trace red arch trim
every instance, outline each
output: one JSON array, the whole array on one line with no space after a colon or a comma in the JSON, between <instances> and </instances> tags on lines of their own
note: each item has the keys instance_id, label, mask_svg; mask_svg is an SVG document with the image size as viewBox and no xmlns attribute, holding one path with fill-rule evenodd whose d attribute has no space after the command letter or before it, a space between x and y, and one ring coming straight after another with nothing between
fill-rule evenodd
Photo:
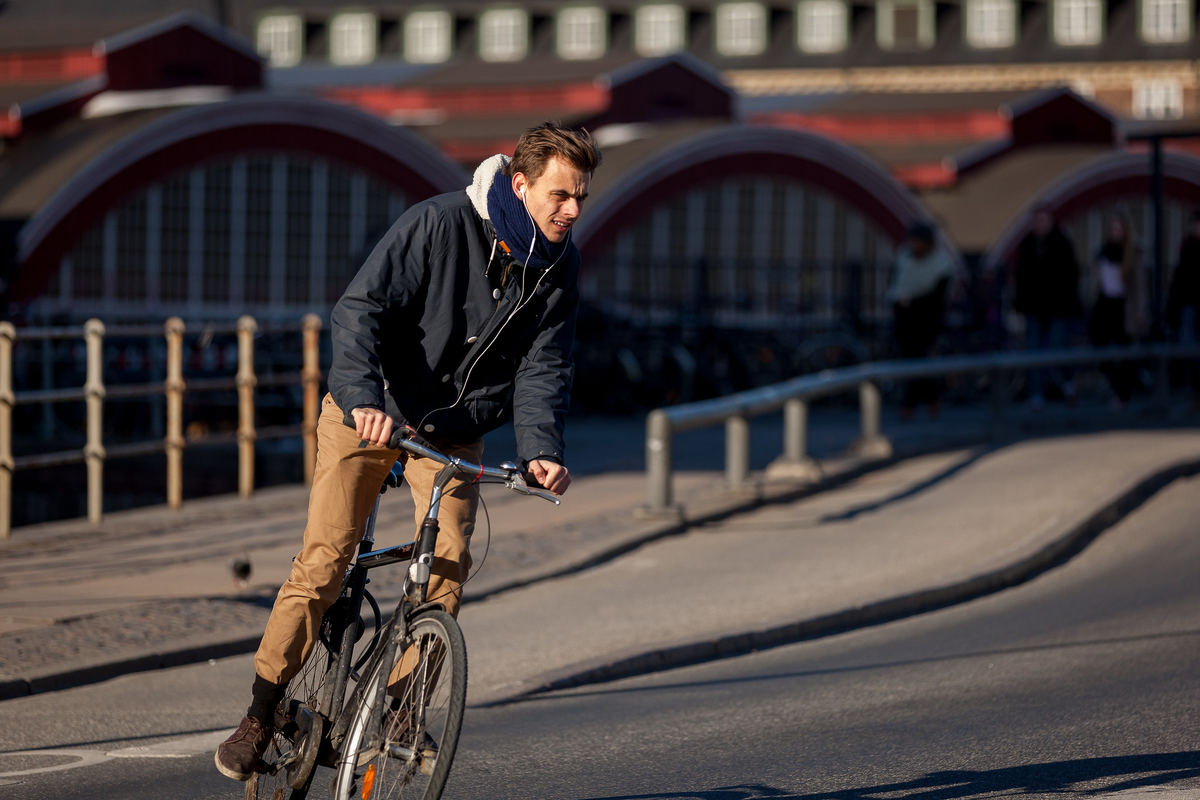
<instances>
[{"instance_id":1,"label":"red arch trim","mask_svg":"<svg viewBox=\"0 0 1200 800\"><path fill-rule=\"evenodd\" d=\"M1043 204L1050 206L1060 218L1070 216L1107 200L1120 197L1150 195L1150 170L1148 154L1118 151L1086 163L1064 177L1038 197L1034 198L996 239L989 251L987 262L993 265L1008 264L1014 256L1021 240L1031 230L1033 211ZM1167 153L1164 157L1163 187L1165 196L1200 205L1200 158L1180 153Z\"/></svg>"},{"instance_id":2,"label":"red arch trim","mask_svg":"<svg viewBox=\"0 0 1200 800\"><path fill-rule=\"evenodd\" d=\"M841 199L878 225L894 241L900 241L910 220L901 218L864 187L832 168L819 162L773 152L763 153L742 153L717 158L693 165L660 180L627 199L620 209L605 219L599 227L590 230L583 256L597 255L612 242L619 231L645 214L648 208L715 180L743 177L787 178L821 187Z\"/></svg>"},{"instance_id":3,"label":"red arch trim","mask_svg":"<svg viewBox=\"0 0 1200 800\"><path fill-rule=\"evenodd\" d=\"M904 229L914 220L929 216L907 189L858 150L819 134L761 126L730 125L701 133L665 148L627 170L590 208L577 233L577 244L586 256L607 247L620 229L645 214L650 206L715 180L743 177L787 178L822 188L863 214L894 240L902 238ZM954 247L943 239L941 244L954 256Z\"/></svg>"}]
</instances>

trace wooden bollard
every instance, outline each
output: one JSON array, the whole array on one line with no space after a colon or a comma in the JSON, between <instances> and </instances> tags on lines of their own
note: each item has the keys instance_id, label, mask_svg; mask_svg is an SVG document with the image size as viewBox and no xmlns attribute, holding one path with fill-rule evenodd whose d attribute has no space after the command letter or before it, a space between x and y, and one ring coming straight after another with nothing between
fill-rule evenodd
<instances>
[{"instance_id":1,"label":"wooden bollard","mask_svg":"<svg viewBox=\"0 0 1200 800\"><path fill-rule=\"evenodd\" d=\"M103 477L105 452L102 441L103 423L103 405L105 394L102 372L103 360L103 342L105 327L99 319L92 318L85 323L86 363L87 378L84 387L87 415L87 439L84 453L87 469L87 505L89 522L93 525L99 525L102 520L103 498Z\"/></svg>"},{"instance_id":2,"label":"wooden bollard","mask_svg":"<svg viewBox=\"0 0 1200 800\"><path fill-rule=\"evenodd\" d=\"M12 475L15 465L12 452L12 412L15 401L12 382L13 362L13 347L16 337L16 330L12 323L4 321L0 323L0 539L7 539L11 537L12 502Z\"/></svg>"},{"instance_id":3,"label":"wooden bollard","mask_svg":"<svg viewBox=\"0 0 1200 800\"><path fill-rule=\"evenodd\" d=\"M182 502L182 482L183 450L186 444L183 434L183 398L186 386L182 376L183 356L182 352L183 336L187 327L180 317L170 317L164 326L167 349L167 376L164 382L167 421L165 443L167 462L167 501L169 509L180 510Z\"/></svg>"},{"instance_id":4,"label":"wooden bollard","mask_svg":"<svg viewBox=\"0 0 1200 800\"><path fill-rule=\"evenodd\" d=\"M239 424L237 433L239 456L239 495L245 499L251 498L254 489L255 422L254 394L257 381L254 371L253 361L254 357L253 344L254 335L257 330L257 324L254 318L244 314L237 322L238 350L238 367L236 380L239 399Z\"/></svg>"},{"instance_id":5,"label":"wooden bollard","mask_svg":"<svg viewBox=\"0 0 1200 800\"><path fill-rule=\"evenodd\" d=\"M310 313L304 316L302 324L303 330L303 363L302 374L303 396L303 413L302 434L304 446L304 475L306 484L311 485L315 466L317 443L317 423L320 407L320 399L319 395L321 376L319 361L319 337L322 327L322 321L318 315Z\"/></svg>"}]
</instances>

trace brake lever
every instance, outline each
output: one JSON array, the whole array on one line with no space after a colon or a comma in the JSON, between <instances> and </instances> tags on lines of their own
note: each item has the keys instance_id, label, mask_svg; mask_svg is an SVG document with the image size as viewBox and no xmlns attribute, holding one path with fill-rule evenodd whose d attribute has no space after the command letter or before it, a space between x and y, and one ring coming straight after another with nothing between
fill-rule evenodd
<instances>
[{"instance_id":1,"label":"brake lever","mask_svg":"<svg viewBox=\"0 0 1200 800\"><path fill-rule=\"evenodd\" d=\"M541 498L551 502L556 505L561 505L561 500L548 491L533 488L528 486L523 483L518 483L515 479L508 482L508 488L520 493Z\"/></svg>"},{"instance_id":2,"label":"brake lever","mask_svg":"<svg viewBox=\"0 0 1200 800\"><path fill-rule=\"evenodd\" d=\"M540 487L536 488L529 486L526 478L527 472L523 473L513 462L504 462L500 466L508 472L509 478L504 482L507 488L522 494L535 496L549 501L557 505L561 505L561 501L556 496Z\"/></svg>"}]
</instances>

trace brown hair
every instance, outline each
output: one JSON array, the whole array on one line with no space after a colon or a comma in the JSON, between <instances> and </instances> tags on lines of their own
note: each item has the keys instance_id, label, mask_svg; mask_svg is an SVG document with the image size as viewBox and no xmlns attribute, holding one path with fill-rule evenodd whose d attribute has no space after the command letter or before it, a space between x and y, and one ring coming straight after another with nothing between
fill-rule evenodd
<instances>
[{"instance_id":1,"label":"brown hair","mask_svg":"<svg viewBox=\"0 0 1200 800\"><path fill-rule=\"evenodd\" d=\"M579 170L591 173L602 163L602 156L592 135L584 129L573 129L551 122L545 122L524 132L517 143L513 157L503 172L510 177L521 172L532 184L542 175L549 160L557 155Z\"/></svg>"}]
</instances>

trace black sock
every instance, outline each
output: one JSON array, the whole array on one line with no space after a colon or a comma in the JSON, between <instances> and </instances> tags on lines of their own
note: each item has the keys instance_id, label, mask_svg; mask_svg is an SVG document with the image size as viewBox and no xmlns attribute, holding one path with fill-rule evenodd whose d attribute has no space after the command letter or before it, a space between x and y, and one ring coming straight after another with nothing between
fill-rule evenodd
<instances>
[{"instance_id":1,"label":"black sock","mask_svg":"<svg viewBox=\"0 0 1200 800\"><path fill-rule=\"evenodd\" d=\"M273 726L276 707L285 694L286 684L276 684L256 675L252 689L252 702L247 711L247 716L255 717L266 726Z\"/></svg>"}]
</instances>

